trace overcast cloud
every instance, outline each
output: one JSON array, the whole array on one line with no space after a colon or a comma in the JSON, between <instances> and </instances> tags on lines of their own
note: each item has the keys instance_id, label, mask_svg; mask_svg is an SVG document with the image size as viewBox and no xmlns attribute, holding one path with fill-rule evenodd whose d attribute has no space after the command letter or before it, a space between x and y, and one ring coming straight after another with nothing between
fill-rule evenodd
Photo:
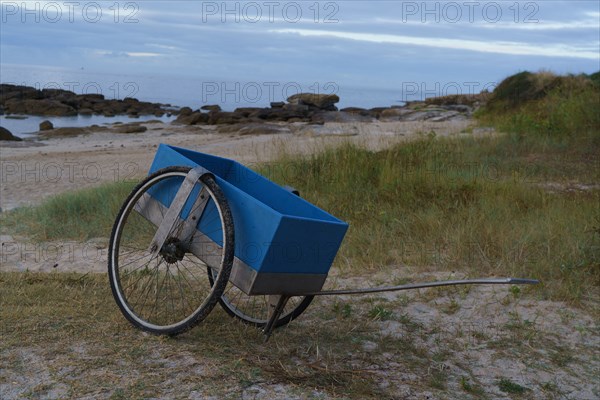
<instances>
[{"instance_id":1,"label":"overcast cloud","mask_svg":"<svg viewBox=\"0 0 600 400\"><path fill-rule=\"evenodd\" d=\"M600 1L582 1L493 2L487 1L428 2L386 1L306 1L288 2L268 1L246 2L166 1L103 2L1 1L0 61L2 65L42 65L119 74L149 74L180 75L210 79L272 81L331 82L359 87L392 88L407 82L495 82L516 71L548 69L560 73L591 73L600 69Z\"/></svg>"}]
</instances>

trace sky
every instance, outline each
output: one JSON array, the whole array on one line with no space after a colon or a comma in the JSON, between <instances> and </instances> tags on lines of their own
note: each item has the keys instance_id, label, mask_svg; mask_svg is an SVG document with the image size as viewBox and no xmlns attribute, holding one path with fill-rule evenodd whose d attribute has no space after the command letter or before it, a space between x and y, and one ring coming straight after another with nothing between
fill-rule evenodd
<instances>
[{"instance_id":1,"label":"sky","mask_svg":"<svg viewBox=\"0 0 600 400\"><path fill-rule=\"evenodd\" d=\"M348 87L408 90L476 92L493 86L507 76L523 70L549 70L558 73L592 73L600 70L600 2L596 1L378 1L122 1L99 2L73 1L2 1L0 19L0 64L2 68L39 66L112 74L190 77L211 80L257 82L263 89L292 82L315 85L315 90L325 92L333 87Z\"/></svg>"}]
</instances>

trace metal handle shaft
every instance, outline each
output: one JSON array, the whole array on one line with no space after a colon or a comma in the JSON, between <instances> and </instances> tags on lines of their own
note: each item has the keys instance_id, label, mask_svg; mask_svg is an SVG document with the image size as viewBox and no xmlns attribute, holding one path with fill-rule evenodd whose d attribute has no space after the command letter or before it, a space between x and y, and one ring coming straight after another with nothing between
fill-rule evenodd
<instances>
[{"instance_id":1,"label":"metal handle shaft","mask_svg":"<svg viewBox=\"0 0 600 400\"><path fill-rule=\"evenodd\" d=\"M360 294L365 294L396 291L434 287L457 285L478 284L538 284L540 281L533 279L511 278L494 278L490 279L480 279L458 280L441 281L394 286L374 288L352 289L332 290L309 293L304 295L308 296L349 295Z\"/></svg>"}]
</instances>

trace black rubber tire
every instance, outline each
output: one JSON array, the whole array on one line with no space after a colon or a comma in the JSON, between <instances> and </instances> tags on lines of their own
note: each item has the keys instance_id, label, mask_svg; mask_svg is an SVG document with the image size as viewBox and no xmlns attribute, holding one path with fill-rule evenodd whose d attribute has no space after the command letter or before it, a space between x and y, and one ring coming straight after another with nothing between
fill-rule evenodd
<instances>
[{"instance_id":1,"label":"black rubber tire","mask_svg":"<svg viewBox=\"0 0 600 400\"><path fill-rule=\"evenodd\" d=\"M156 262L155 272L156 280L156 298L153 306L157 308L159 298L158 291L162 290L166 280L170 291L177 291L177 284L181 297L181 305L185 317L172 323L161 324L148 321L138 314L129 303L133 303L133 293L130 300L120 284L125 275L120 276L119 259L122 233L137 202L145 192L158 183L170 178L184 179L191 167L167 167L155 172L147 177L135 187L125 201L118 214L111 233L108 258L108 273L112 292L116 302L126 319L136 327L149 333L172 336L183 333L203 320L212 310L221 297L227 285L234 258L234 226L230 209L223 193L211 175L203 175L199 182L205 186L215 206L222 230L223 246L219 246L221 253L220 269L213 284L207 285L207 294L201 293L203 300L197 308L194 303L188 316L186 309L190 304L184 297L184 289L195 295L196 285L192 285L181 271L189 271L188 266L183 264L183 259L169 262L164 256L159 255L146 261L139 261L141 266L127 273L132 276L135 270L143 266L145 270L140 270L130 279L135 281L127 287L145 286L140 290L141 296L152 293L153 275L143 283L137 284L148 270L150 263ZM188 257L191 268L198 270L198 277L207 267L205 263L192 262L192 256L201 261L195 254L187 253L182 257ZM142 254L142 260L152 254L141 245L134 250L139 252L134 257ZM161 273L158 268L162 265L166 272L159 287ZM168 307L169 299L166 300L166 318L170 318ZM136 218L142 221L148 221L135 211ZM170 269L172 265L176 265L177 273L171 274ZM157 229L155 225L148 222L148 230ZM174 307L175 303L172 298L170 304ZM146 305L146 298L140 309ZM130 251L122 256L134 253ZM183 266L180 271L179 261ZM173 281L171 290L171 275ZM145 236L144 243L149 236ZM139 260L134 258L134 263ZM123 267L133 262L128 262ZM161 308L163 303L161 298Z\"/></svg>"}]
</instances>

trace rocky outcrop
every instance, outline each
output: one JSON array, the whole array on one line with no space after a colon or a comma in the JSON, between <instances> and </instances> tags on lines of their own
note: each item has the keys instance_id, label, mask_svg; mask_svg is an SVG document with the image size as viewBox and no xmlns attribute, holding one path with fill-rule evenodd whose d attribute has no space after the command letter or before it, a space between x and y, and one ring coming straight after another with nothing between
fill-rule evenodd
<instances>
[{"instance_id":1,"label":"rocky outcrop","mask_svg":"<svg viewBox=\"0 0 600 400\"><path fill-rule=\"evenodd\" d=\"M199 109L207 111L216 112L222 111L221 107L218 105L204 105Z\"/></svg>"},{"instance_id":2,"label":"rocky outcrop","mask_svg":"<svg viewBox=\"0 0 600 400\"><path fill-rule=\"evenodd\" d=\"M187 107L184 107L190 110L188 114L187 109L185 113L186 114L180 113L174 123L178 124L189 125L193 125L204 124L208 123L209 116L205 113L197 112L192 112L192 110Z\"/></svg>"},{"instance_id":3,"label":"rocky outcrop","mask_svg":"<svg viewBox=\"0 0 600 400\"><path fill-rule=\"evenodd\" d=\"M54 127L51 121L45 120L39 124L39 130L42 131L50 130L54 128Z\"/></svg>"},{"instance_id":4,"label":"rocky outcrop","mask_svg":"<svg viewBox=\"0 0 600 400\"><path fill-rule=\"evenodd\" d=\"M465 119L470 117L472 113L479 105L479 99L467 96L448 96L441 98L429 99L422 102L411 102L402 106L382 107L368 109L356 107L348 107L338 111L335 105L339 100L338 95L328 95L304 93L288 97L287 102L272 102L270 108L244 107L238 108L231 112L222 111L220 107L215 105L206 105L195 111L187 107L182 108L174 123L188 125L198 125L202 124L217 125L229 125L240 126L245 124L252 127L244 132L261 132L261 128L269 132L275 131L271 126L265 127L265 123L276 123L285 122L290 123L301 122L317 125L330 123L373 122L378 120L383 122L402 121L429 121L436 122ZM230 132L226 129L219 129L220 133ZM240 133L240 127L233 129Z\"/></svg>"},{"instance_id":5,"label":"rocky outcrop","mask_svg":"<svg viewBox=\"0 0 600 400\"><path fill-rule=\"evenodd\" d=\"M24 114L50 116L72 116L77 115L77 111L69 105L56 100L46 99L29 99L21 100L12 98L3 103L4 112L8 114Z\"/></svg>"},{"instance_id":6,"label":"rocky outcrop","mask_svg":"<svg viewBox=\"0 0 600 400\"><path fill-rule=\"evenodd\" d=\"M70 91L59 89L48 89L38 90L32 87L4 84L0 84L0 106L5 114L22 114L52 116L59 116L90 115L94 114L107 116L124 115L136 116L141 115L151 115L162 116L167 112L166 105L140 101L133 98L126 98L122 100L106 99L102 94L76 94Z\"/></svg>"},{"instance_id":7,"label":"rocky outcrop","mask_svg":"<svg viewBox=\"0 0 600 400\"><path fill-rule=\"evenodd\" d=\"M332 94L324 94L302 93L301 93L288 97L287 101L289 104L300 105L304 105L321 110L330 111L337 111L335 104L339 102L339 96Z\"/></svg>"},{"instance_id":8,"label":"rocky outcrop","mask_svg":"<svg viewBox=\"0 0 600 400\"><path fill-rule=\"evenodd\" d=\"M137 124L124 124L115 129L117 133L120 133L128 134L133 133L141 133L146 131L148 127L140 125L136 123Z\"/></svg>"},{"instance_id":9,"label":"rocky outcrop","mask_svg":"<svg viewBox=\"0 0 600 400\"><path fill-rule=\"evenodd\" d=\"M0 141L22 141L22 139L18 137L13 135L9 130L3 127L0 127Z\"/></svg>"}]
</instances>

